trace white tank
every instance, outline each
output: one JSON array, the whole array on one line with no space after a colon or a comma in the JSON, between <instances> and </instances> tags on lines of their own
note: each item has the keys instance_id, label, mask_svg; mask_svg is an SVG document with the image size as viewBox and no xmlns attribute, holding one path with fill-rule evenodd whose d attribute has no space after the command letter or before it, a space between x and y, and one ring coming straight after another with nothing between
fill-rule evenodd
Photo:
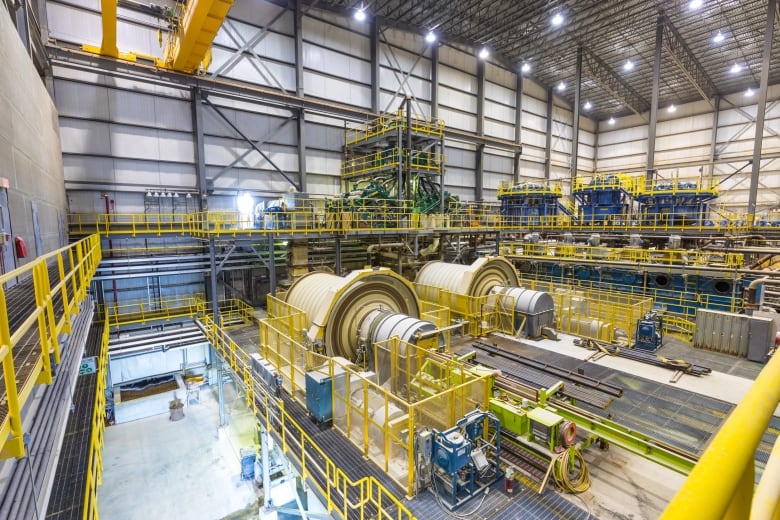
<instances>
[{"instance_id":1,"label":"white tank","mask_svg":"<svg viewBox=\"0 0 780 520\"><path fill-rule=\"evenodd\" d=\"M516 287L519 283L517 274L513 265L503 257L483 257L468 265L455 264L438 261L430 262L424 265L417 275L414 283L444 289L454 293L472 296L486 296L494 286L509 286Z\"/></svg>"}]
</instances>

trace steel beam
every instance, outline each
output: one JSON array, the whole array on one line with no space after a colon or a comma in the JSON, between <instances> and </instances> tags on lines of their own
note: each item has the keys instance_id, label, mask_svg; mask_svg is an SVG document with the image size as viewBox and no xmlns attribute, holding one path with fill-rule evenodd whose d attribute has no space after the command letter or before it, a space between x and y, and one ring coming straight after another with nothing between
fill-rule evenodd
<instances>
[{"instance_id":1,"label":"steel beam","mask_svg":"<svg viewBox=\"0 0 780 520\"><path fill-rule=\"evenodd\" d=\"M484 135L484 117L485 95L485 70L486 66L485 61L480 59L477 63L477 99L476 116L477 120L476 125L477 133L480 137Z\"/></svg>"},{"instance_id":2,"label":"steel beam","mask_svg":"<svg viewBox=\"0 0 780 520\"><path fill-rule=\"evenodd\" d=\"M669 20L664 19L663 26L663 44L667 51L669 56L676 64L686 78L697 91L704 100L712 104L712 97L717 94L717 89L703 67L696 58L679 33Z\"/></svg>"},{"instance_id":3,"label":"steel beam","mask_svg":"<svg viewBox=\"0 0 780 520\"><path fill-rule=\"evenodd\" d=\"M234 0L192 0L186 4L180 24L180 34L171 49L170 54L166 54L165 63L175 70L187 73L192 73L197 70L209 50L214 39Z\"/></svg>"},{"instance_id":4,"label":"steel beam","mask_svg":"<svg viewBox=\"0 0 780 520\"><path fill-rule=\"evenodd\" d=\"M619 100L623 103L632 111L641 117L643 113L649 108L650 104L626 82L618 75L603 61L590 51L585 50L584 55L584 59L590 73L591 78L595 81L611 94L615 99Z\"/></svg>"},{"instance_id":5,"label":"steel beam","mask_svg":"<svg viewBox=\"0 0 780 520\"><path fill-rule=\"evenodd\" d=\"M376 16L371 20L370 29L370 36L369 34L370 43L371 77L371 109L373 113L378 113L380 109L380 65L379 42L379 33L380 25Z\"/></svg>"},{"instance_id":6,"label":"steel beam","mask_svg":"<svg viewBox=\"0 0 780 520\"><path fill-rule=\"evenodd\" d=\"M481 144L476 147L475 162L475 201L483 201L484 172L484 155L485 145Z\"/></svg>"},{"instance_id":7,"label":"steel beam","mask_svg":"<svg viewBox=\"0 0 780 520\"><path fill-rule=\"evenodd\" d=\"M515 100L515 118L514 141L519 146L521 145L522 137L522 108L523 86L523 77L521 72L517 72L516 77ZM514 182L518 182L520 177L520 161L522 153L520 149L514 153L514 159L513 178Z\"/></svg>"},{"instance_id":8,"label":"steel beam","mask_svg":"<svg viewBox=\"0 0 780 520\"><path fill-rule=\"evenodd\" d=\"M715 162L718 156L717 143L717 137L719 122L720 101L721 97L717 94L712 101L713 109L713 120L711 138L711 146L709 166L709 174L711 181L714 177L715 171Z\"/></svg>"},{"instance_id":9,"label":"steel beam","mask_svg":"<svg viewBox=\"0 0 780 520\"><path fill-rule=\"evenodd\" d=\"M255 47L259 43L269 34L269 30L277 21L281 19L286 12L286 8L277 13L274 17L267 25L263 27L251 38L247 40L242 44L237 44L238 47L235 52L212 73L209 75L216 77L229 71L236 63L242 59L244 52Z\"/></svg>"},{"instance_id":10,"label":"steel beam","mask_svg":"<svg viewBox=\"0 0 780 520\"><path fill-rule=\"evenodd\" d=\"M191 106L194 148L194 158L196 174L196 186L198 191L200 204L200 211L205 211L208 209L207 200L207 182L205 161L204 129L202 99L202 93L200 88L196 87L191 90Z\"/></svg>"},{"instance_id":11,"label":"steel beam","mask_svg":"<svg viewBox=\"0 0 780 520\"><path fill-rule=\"evenodd\" d=\"M209 237L210 284L208 292L212 303L212 310L214 323L219 323L219 310L218 281L217 283L218 270L216 260L216 246L214 237ZM223 426L227 423L225 412L223 382L223 371L222 369L223 361L220 357L212 344L209 350L212 364L216 365L216 372L218 392L219 418L220 418L219 427Z\"/></svg>"},{"instance_id":12,"label":"steel beam","mask_svg":"<svg viewBox=\"0 0 780 520\"><path fill-rule=\"evenodd\" d=\"M229 171L255 150L252 148L243 152L228 165L220 169L220 171L213 175L210 180L213 182ZM255 145L260 146L272 138L285 126L297 116L291 115L277 127L264 135L259 140L255 141Z\"/></svg>"},{"instance_id":13,"label":"steel beam","mask_svg":"<svg viewBox=\"0 0 780 520\"><path fill-rule=\"evenodd\" d=\"M431 119L438 119L438 99L439 77L439 47L438 43L434 43L431 47L431 75L430 80L431 84L430 87Z\"/></svg>"},{"instance_id":14,"label":"steel beam","mask_svg":"<svg viewBox=\"0 0 780 520\"><path fill-rule=\"evenodd\" d=\"M654 54L652 85L652 99L650 109L650 120L648 128L648 148L646 166L646 186L649 187L652 183L654 172L654 157L659 98L660 80L664 27L664 17L660 15L657 19L655 47Z\"/></svg>"},{"instance_id":15,"label":"steel beam","mask_svg":"<svg viewBox=\"0 0 780 520\"><path fill-rule=\"evenodd\" d=\"M206 97L202 97L207 105L231 128L268 162L280 175L299 191L302 191L301 187L297 184L271 160L269 156L264 152L229 119L225 116L223 112Z\"/></svg>"},{"instance_id":16,"label":"steel beam","mask_svg":"<svg viewBox=\"0 0 780 520\"><path fill-rule=\"evenodd\" d=\"M554 92L552 87L548 87L547 92L546 129L545 134L545 152L544 175L545 180L549 180L551 175L552 147L552 132L554 97Z\"/></svg>"},{"instance_id":17,"label":"steel beam","mask_svg":"<svg viewBox=\"0 0 780 520\"><path fill-rule=\"evenodd\" d=\"M304 97L304 78L303 55L303 40L302 36L303 30L303 18L304 12L301 6L300 0L295 0L294 17L295 67L296 87L296 95L299 97Z\"/></svg>"},{"instance_id":18,"label":"steel beam","mask_svg":"<svg viewBox=\"0 0 780 520\"><path fill-rule=\"evenodd\" d=\"M753 160L751 172L748 205L748 217L750 224L754 220L756 209L761 157L765 119L772 47L777 0L768 0L766 24L765 29L759 92L757 104L756 130L754 139Z\"/></svg>"},{"instance_id":19,"label":"steel beam","mask_svg":"<svg viewBox=\"0 0 780 520\"><path fill-rule=\"evenodd\" d=\"M305 192L307 191L307 164L306 157L305 118L305 113L304 109L300 109L296 121L297 147L298 166L299 174L300 191Z\"/></svg>"},{"instance_id":20,"label":"steel beam","mask_svg":"<svg viewBox=\"0 0 780 520\"><path fill-rule=\"evenodd\" d=\"M580 45L577 49L574 92L573 123L571 153L571 174L572 186L574 180L577 176L578 168L578 153L580 120L581 88L583 50Z\"/></svg>"},{"instance_id":21,"label":"steel beam","mask_svg":"<svg viewBox=\"0 0 780 520\"><path fill-rule=\"evenodd\" d=\"M119 54L116 40L117 36L117 4L116 0L101 0L101 14L102 36L102 41L100 49L100 54L117 58Z\"/></svg>"}]
</instances>

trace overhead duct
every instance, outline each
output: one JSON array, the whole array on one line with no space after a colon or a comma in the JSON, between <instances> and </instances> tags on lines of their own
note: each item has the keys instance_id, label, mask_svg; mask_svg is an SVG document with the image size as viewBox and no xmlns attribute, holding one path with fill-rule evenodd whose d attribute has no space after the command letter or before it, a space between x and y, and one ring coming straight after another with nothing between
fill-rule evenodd
<instances>
[{"instance_id":1,"label":"overhead duct","mask_svg":"<svg viewBox=\"0 0 780 520\"><path fill-rule=\"evenodd\" d=\"M488 295L495 286L502 286L515 287L519 285L518 277L514 266L503 257L483 257L468 265L455 264L438 261L430 262L424 265L417 275L415 283L444 289L454 293L475 297Z\"/></svg>"},{"instance_id":2,"label":"overhead duct","mask_svg":"<svg viewBox=\"0 0 780 520\"><path fill-rule=\"evenodd\" d=\"M423 326L419 320L419 303L413 287L408 281L386 268L375 268L354 271L345 277L323 272L312 272L296 280L284 297L287 303L306 312L308 317L307 337L313 344L324 346L328 356L340 356L353 360L357 358L362 346L368 346L365 340L378 341L390 338L382 336L386 333L410 338L430 325Z\"/></svg>"}]
</instances>

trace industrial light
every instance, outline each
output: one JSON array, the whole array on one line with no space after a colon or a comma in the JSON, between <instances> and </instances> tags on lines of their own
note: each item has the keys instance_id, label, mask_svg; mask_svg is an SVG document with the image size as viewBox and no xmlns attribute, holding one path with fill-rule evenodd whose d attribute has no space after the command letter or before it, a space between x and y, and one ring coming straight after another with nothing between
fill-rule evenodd
<instances>
[{"instance_id":1,"label":"industrial light","mask_svg":"<svg viewBox=\"0 0 780 520\"><path fill-rule=\"evenodd\" d=\"M718 31L718 32L713 38L713 42L716 43L720 43L724 41L725 37L722 32Z\"/></svg>"},{"instance_id":2,"label":"industrial light","mask_svg":"<svg viewBox=\"0 0 780 520\"><path fill-rule=\"evenodd\" d=\"M530 71L531 67L531 65L527 62L526 62L522 64L521 68L521 72L526 73Z\"/></svg>"},{"instance_id":3,"label":"industrial light","mask_svg":"<svg viewBox=\"0 0 780 520\"><path fill-rule=\"evenodd\" d=\"M160 197L160 193L159 192L155 192L154 195L154 197L158 198Z\"/></svg>"},{"instance_id":4,"label":"industrial light","mask_svg":"<svg viewBox=\"0 0 780 520\"><path fill-rule=\"evenodd\" d=\"M585 110L589 110L593 107L592 106L591 102L587 101L586 102L583 107Z\"/></svg>"},{"instance_id":5,"label":"industrial light","mask_svg":"<svg viewBox=\"0 0 780 520\"><path fill-rule=\"evenodd\" d=\"M614 117L610 117L608 121L608 124L613 125L615 124L615 120Z\"/></svg>"},{"instance_id":6,"label":"industrial light","mask_svg":"<svg viewBox=\"0 0 780 520\"><path fill-rule=\"evenodd\" d=\"M742 67L737 63L736 63L731 67L730 72L733 74L739 73L742 69Z\"/></svg>"},{"instance_id":7,"label":"industrial light","mask_svg":"<svg viewBox=\"0 0 780 520\"><path fill-rule=\"evenodd\" d=\"M354 17L357 21L361 22L365 21L366 17L366 14L363 7L359 8L361 9L356 10Z\"/></svg>"},{"instance_id":8,"label":"industrial light","mask_svg":"<svg viewBox=\"0 0 780 520\"><path fill-rule=\"evenodd\" d=\"M489 50L485 47L482 47L478 53L478 57L483 60L488 58L490 54Z\"/></svg>"},{"instance_id":9,"label":"industrial light","mask_svg":"<svg viewBox=\"0 0 780 520\"><path fill-rule=\"evenodd\" d=\"M174 197L172 198L178 198L179 196L178 192L174 192L172 196Z\"/></svg>"},{"instance_id":10,"label":"industrial light","mask_svg":"<svg viewBox=\"0 0 780 520\"><path fill-rule=\"evenodd\" d=\"M436 40L436 35L433 31L429 31L426 35L425 37L425 41L429 43L434 43Z\"/></svg>"},{"instance_id":11,"label":"industrial light","mask_svg":"<svg viewBox=\"0 0 780 520\"><path fill-rule=\"evenodd\" d=\"M557 89L560 92L564 91L566 87L566 83L563 81L562 81L558 84Z\"/></svg>"},{"instance_id":12,"label":"industrial light","mask_svg":"<svg viewBox=\"0 0 780 520\"><path fill-rule=\"evenodd\" d=\"M626 71L630 71L634 69L634 65L632 61L631 60L627 60L623 67L624 70Z\"/></svg>"},{"instance_id":13,"label":"industrial light","mask_svg":"<svg viewBox=\"0 0 780 520\"><path fill-rule=\"evenodd\" d=\"M753 96L754 92L752 88L748 88L745 92L744 94L746 97L750 97Z\"/></svg>"},{"instance_id":14,"label":"industrial light","mask_svg":"<svg viewBox=\"0 0 780 520\"><path fill-rule=\"evenodd\" d=\"M153 192L152 194L151 190L148 190L146 194L147 197L153 197Z\"/></svg>"},{"instance_id":15,"label":"industrial light","mask_svg":"<svg viewBox=\"0 0 780 520\"><path fill-rule=\"evenodd\" d=\"M557 27L558 26L562 25L564 21L564 17L561 13L557 13L552 17L551 21L552 25Z\"/></svg>"},{"instance_id":16,"label":"industrial light","mask_svg":"<svg viewBox=\"0 0 780 520\"><path fill-rule=\"evenodd\" d=\"M243 193L237 197L237 208L240 213L244 214L248 214L252 212L253 206L253 200L252 196L248 193Z\"/></svg>"},{"instance_id":17,"label":"industrial light","mask_svg":"<svg viewBox=\"0 0 780 520\"><path fill-rule=\"evenodd\" d=\"M676 112L677 109L675 105L673 104L671 104L667 109L667 110L669 113L673 113Z\"/></svg>"},{"instance_id":18,"label":"industrial light","mask_svg":"<svg viewBox=\"0 0 780 520\"><path fill-rule=\"evenodd\" d=\"M696 9L700 8L703 4L703 1L701 0L691 0L691 2L689 4L689 8L692 9Z\"/></svg>"},{"instance_id":19,"label":"industrial light","mask_svg":"<svg viewBox=\"0 0 780 520\"><path fill-rule=\"evenodd\" d=\"M185 198L189 199L193 198L192 197L191 193L187 193Z\"/></svg>"}]
</instances>

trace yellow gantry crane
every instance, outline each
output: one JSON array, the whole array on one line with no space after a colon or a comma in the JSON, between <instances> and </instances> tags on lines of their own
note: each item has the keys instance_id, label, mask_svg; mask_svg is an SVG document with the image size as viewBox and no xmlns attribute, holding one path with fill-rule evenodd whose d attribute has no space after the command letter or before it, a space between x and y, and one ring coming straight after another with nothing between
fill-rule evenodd
<instances>
[{"instance_id":1,"label":"yellow gantry crane","mask_svg":"<svg viewBox=\"0 0 780 520\"><path fill-rule=\"evenodd\" d=\"M211 45L229 10L233 4L233 0L191 0L182 4L184 8L171 10L182 15L176 15L165 46L164 57L161 59L136 53L120 53L117 44L117 0L101 0L102 30L102 42L100 47L84 44L82 50L108 56L133 61L139 56L153 60L158 67L164 68L186 73L194 73L202 66L205 70L210 62L210 54Z\"/></svg>"}]
</instances>

